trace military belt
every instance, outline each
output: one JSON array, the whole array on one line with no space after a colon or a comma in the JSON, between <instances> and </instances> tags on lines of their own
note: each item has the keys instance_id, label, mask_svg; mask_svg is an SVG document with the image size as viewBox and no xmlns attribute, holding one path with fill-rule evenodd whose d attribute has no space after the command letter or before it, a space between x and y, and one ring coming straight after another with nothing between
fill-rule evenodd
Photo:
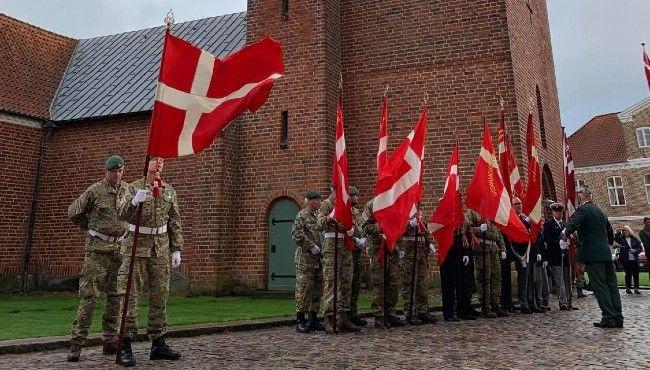
<instances>
[{"instance_id":1,"label":"military belt","mask_svg":"<svg viewBox=\"0 0 650 370\"><path fill-rule=\"evenodd\" d=\"M89 228L88 233L88 234L92 236L108 242L114 243L122 241L124 239L124 235L117 237L109 236L94 230L90 229Z\"/></svg>"},{"instance_id":2,"label":"military belt","mask_svg":"<svg viewBox=\"0 0 650 370\"><path fill-rule=\"evenodd\" d=\"M155 235L159 235L167 233L167 225L163 225L163 226L153 228L141 226L139 226L138 233L140 234ZM130 232L135 232L135 230L136 226L132 224L128 224L128 228Z\"/></svg>"},{"instance_id":3,"label":"military belt","mask_svg":"<svg viewBox=\"0 0 650 370\"><path fill-rule=\"evenodd\" d=\"M324 232L323 235L324 238L328 238L331 239L336 237L336 232ZM345 233L340 233L342 232L338 233L338 239L344 239L345 235Z\"/></svg>"},{"instance_id":4,"label":"military belt","mask_svg":"<svg viewBox=\"0 0 650 370\"><path fill-rule=\"evenodd\" d=\"M404 241L414 241L416 240L415 236L403 236L401 239ZM421 241L424 239L421 237L418 239Z\"/></svg>"},{"instance_id":5,"label":"military belt","mask_svg":"<svg viewBox=\"0 0 650 370\"><path fill-rule=\"evenodd\" d=\"M478 238L479 243L483 243L487 245L497 245L497 242L492 240L482 239L483 238Z\"/></svg>"}]
</instances>

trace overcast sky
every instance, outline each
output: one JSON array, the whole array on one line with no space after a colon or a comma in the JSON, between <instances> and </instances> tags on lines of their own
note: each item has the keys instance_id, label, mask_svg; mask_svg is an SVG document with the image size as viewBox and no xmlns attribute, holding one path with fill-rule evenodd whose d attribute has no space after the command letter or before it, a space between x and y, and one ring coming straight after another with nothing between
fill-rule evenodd
<instances>
[{"instance_id":1,"label":"overcast sky","mask_svg":"<svg viewBox=\"0 0 650 370\"><path fill-rule=\"evenodd\" d=\"M568 133L572 133L594 115L619 111L648 96L649 90L643 74L640 42L650 42L650 0L547 0L549 14L562 121ZM75 38L87 38L158 26L162 24L167 9L173 8L177 22L242 11L246 9L246 0L74 0L0 0L0 12L52 31Z\"/></svg>"}]
</instances>

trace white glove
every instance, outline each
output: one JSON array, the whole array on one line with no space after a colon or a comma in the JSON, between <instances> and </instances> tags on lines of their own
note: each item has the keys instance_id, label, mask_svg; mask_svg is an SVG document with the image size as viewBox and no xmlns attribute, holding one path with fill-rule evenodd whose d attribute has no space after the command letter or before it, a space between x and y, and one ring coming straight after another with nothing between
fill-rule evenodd
<instances>
[{"instance_id":1,"label":"white glove","mask_svg":"<svg viewBox=\"0 0 650 370\"><path fill-rule=\"evenodd\" d=\"M356 245L359 249L363 249L365 246L367 242L367 239L365 238L355 238L355 241Z\"/></svg>"},{"instance_id":2,"label":"white glove","mask_svg":"<svg viewBox=\"0 0 650 370\"><path fill-rule=\"evenodd\" d=\"M469 260L470 261L468 256L464 256L463 255L462 260L463 265L467 266L469 264Z\"/></svg>"},{"instance_id":3,"label":"white glove","mask_svg":"<svg viewBox=\"0 0 650 370\"><path fill-rule=\"evenodd\" d=\"M346 233L348 237L352 237L354 235L355 229L354 227L350 227L352 228L346 232Z\"/></svg>"},{"instance_id":4,"label":"white glove","mask_svg":"<svg viewBox=\"0 0 650 370\"><path fill-rule=\"evenodd\" d=\"M537 254L536 258L539 263L542 259L542 258L541 254Z\"/></svg>"},{"instance_id":5,"label":"white glove","mask_svg":"<svg viewBox=\"0 0 650 370\"><path fill-rule=\"evenodd\" d=\"M415 217L413 218L411 218L408 223L409 223L410 228L411 227L416 227L417 225L417 221Z\"/></svg>"},{"instance_id":6,"label":"white glove","mask_svg":"<svg viewBox=\"0 0 650 370\"><path fill-rule=\"evenodd\" d=\"M561 250L566 250L568 247L567 242L563 240L561 240L560 239L559 244Z\"/></svg>"},{"instance_id":7,"label":"white glove","mask_svg":"<svg viewBox=\"0 0 650 370\"><path fill-rule=\"evenodd\" d=\"M429 254L433 254L436 253L436 249L433 243L430 243L428 247L429 247Z\"/></svg>"},{"instance_id":8,"label":"white glove","mask_svg":"<svg viewBox=\"0 0 650 370\"><path fill-rule=\"evenodd\" d=\"M405 255L405 251L403 250L399 250L398 254L400 259L403 259Z\"/></svg>"},{"instance_id":9,"label":"white glove","mask_svg":"<svg viewBox=\"0 0 650 370\"><path fill-rule=\"evenodd\" d=\"M545 269L548 265L548 262L546 261L545 260L542 264Z\"/></svg>"},{"instance_id":10,"label":"white glove","mask_svg":"<svg viewBox=\"0 0 650 370\"><path fill-rule=\"evenodd\" d=\"M141 203L145 201L146 198L149 193L149 190L145 189L141 189L136 192L136 193L131 201L132 205L136 206Z\"/></svg>"},{"instance_id":11,"label":"white glove","mask_svg":"<svg viewBox=\"0 0 650 370\"><path fill-rule=\"evenodd\" d=\"M566 229L563 229L561 232L560 236L563 240L566 236Z\"/></svg>"},{"instance_id":12,"label":"white glove","mask_svg":"<svg viewBox=\"0 0 650 370\"><path fill-rule=\"evenodd\" d=\"M504 260L506 259L507 255L505 251L502 251L501 254L501 259Z\"/></svg>"},{"instance_id":13,"label":"white glove","mask_svg":"<svg viewBox=\"0 0 650 370\"><path fill-rule=\"evenodd\" d=\"M181 252L179 251L173 251L172 254L171 260L172 268L177 268L180 266L181 262Z\"/></svg>"},{"instance_id":14,"label":"white glove","mask_svg":"<svg viewBox=\"0 0 650 370\"><path fill-rule=\"evenodd\" d=\"M484 223L480 225L480 231L482 232L486 232L488 228L488 225L485 223Z\"/></svg>"},{"instance_id":15,"label":"white glove","mask_svg":"<svg viewBox=\"0 0 650 370\"><path fill-rule=\"evenodd\" d=\"M321 248L319 246L315 245L313 245L311 249L311 253L315 255L321 253Z\"/></svg>"},{"instance_id":16,"label":"white glove","mask_svg":"<svg viewBox=\"0 0 650 370\"><path fill-rule=\"evenodd\" d=\"M527 223L530 223L530 217L529 216L525 216L524 219Z\"/></svg>"}]
</instances>

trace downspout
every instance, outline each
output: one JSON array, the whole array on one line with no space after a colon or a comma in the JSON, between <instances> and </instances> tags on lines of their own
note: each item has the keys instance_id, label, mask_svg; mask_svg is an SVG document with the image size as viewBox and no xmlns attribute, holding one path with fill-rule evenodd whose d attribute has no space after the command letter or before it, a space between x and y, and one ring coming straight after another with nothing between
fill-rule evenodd
<instances>
[{"instance_id":1,"label":"downspout","mask_svg":"<svg viewBox=\"0 0 650 370\"><path fill-rule=\"evenodd\" d=\"M23 254L23 258L21 280L21 290L24 294L27 289L27 283L28 269L30 261L33 240L33 236L39 192L40 188L40 180L42 172L42 162L45 144L54 126L53 122L48 120L42 126L42 132L39 147L37 162L36 174L35 178L29 217L28 222L27 238Z\"/></svg>"}]
</instances>

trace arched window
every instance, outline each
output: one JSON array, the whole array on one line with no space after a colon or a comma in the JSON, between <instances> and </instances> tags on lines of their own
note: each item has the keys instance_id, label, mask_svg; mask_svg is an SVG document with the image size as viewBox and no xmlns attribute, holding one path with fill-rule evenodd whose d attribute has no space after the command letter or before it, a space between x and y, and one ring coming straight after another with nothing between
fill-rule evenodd
<instances>
[{"instance_id":1,"label":"arched window","mask_svg":"<svg viewBox=\"0 0 650 370\"><path fill-rule=\"evenodd\" d=\"M542 147L546 149L547 147L547 143L545 129L545 124L543 114L543 108L541 94L540 90L538 85L536 85L536 92L537 106L538 114L539 118L540 132Z\"/></svg>"}]
</instances>

